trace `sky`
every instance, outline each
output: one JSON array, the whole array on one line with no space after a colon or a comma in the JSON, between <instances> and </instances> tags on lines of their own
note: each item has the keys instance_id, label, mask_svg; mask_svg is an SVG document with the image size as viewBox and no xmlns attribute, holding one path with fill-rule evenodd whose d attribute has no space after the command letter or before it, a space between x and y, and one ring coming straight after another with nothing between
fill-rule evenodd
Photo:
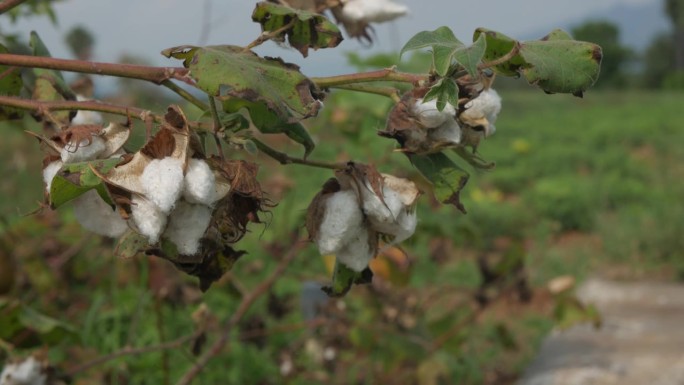
<instances>
[{"instance_id":1,"label":"sky","mask_svg":"<svg viewBox=\"0 0 684 385\"><path fill-rule=\"evenodd\" d=\"M176 65L178 63L159 55L163 49L184 44L223 44L246 45L259 34L260 28L250 17L255 1L239 0L66 0L55 4L58 22L56 27L45 17L22 19L18 24L10 24L7 18L0 17L0 29L4 32L19 32L28 36L29 31L36 30L55 57L72 57L62 39L65 32L75 25L83 25L96 36L95 61L115 61L125 52L148 60L155 65ZM398 51L411 36L423 30L432 30L443 25L449 26L460 40L469 42L476 27L482 27L497 30L515 38L534 38L529 34L550 30L571 20L589 18L594 14L622 4L638 5L660 3L660 0L472 0L394 0L411 8L409 15L393 22L375 26L377 40L370 48L348 38L336 49L311 52L306 60L293 50L284 49L269 43L256 49L259 54L280 57L301 66L304 73L310 76L321 76L337 74L351 70L346 64L344 52L354 51L363 55L378 52ZM210 21L209 29L202 30L206 20ZM203 32L208 34L202 42Z\"/></svg>"}]
</instances>

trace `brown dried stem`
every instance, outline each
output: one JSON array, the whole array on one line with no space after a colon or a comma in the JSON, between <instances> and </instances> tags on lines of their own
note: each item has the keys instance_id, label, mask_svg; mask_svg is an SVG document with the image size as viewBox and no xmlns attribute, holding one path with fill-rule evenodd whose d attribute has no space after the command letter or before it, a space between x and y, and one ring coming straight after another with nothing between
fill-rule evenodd
<instances>
[{"instance_id":1,"label":"brown dried stem","mask_svg":"<svg viewBox=\"0 0 684 385\"><path fill-rule=\"evenodd\" d=\"M304 240L298 240L292 247L282 258L273 272L259 285L247 295L242 300L233 314L223 325L221 335L206 352L199 357L195 363L181 378L176 384L179 385L189 385L197 375L203 370L210 360L220 354L226 346L229 341L231 332L235 326L239 323L254 303L271 288L278 278L280 278L288 266L307 244Z\"/></svg>"}]
</instances>

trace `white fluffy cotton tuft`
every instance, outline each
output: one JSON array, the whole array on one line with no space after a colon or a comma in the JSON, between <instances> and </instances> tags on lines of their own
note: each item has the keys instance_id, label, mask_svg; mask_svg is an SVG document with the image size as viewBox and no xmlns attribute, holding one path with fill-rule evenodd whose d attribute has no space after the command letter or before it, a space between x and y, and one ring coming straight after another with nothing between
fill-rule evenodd
<instances>
[{"instance_id":1,"label":"white fluffy cotton tuft","mask_svg":"<svg viewBox=\"0 0 684 385\"><path fill-rule=\"evenodd\" d=\"M488 120L489 124L485 132L485 136L491 136L496 130L494 125L501 110L501 98L495 90L490 88L482 91L477 97L469 102L465 106L465 110L462 114L466 116L466 117L471 116L475 118L479 116L483 116Z\"/></svg>"},{"instance_id":2,"label":"white fluffy cotton tuft","mask_svg":"<svg viewBox=\"0 0 684 385\"><path fill-rule=\"evenodd\" d=\"M152 160L145 168L140 178L141 185L146 196L164 213L169 213L173 208L180 196L183 189L183 182L184 178L183 171L183 164L181 160L170 157Z\"/></svg>"},{"instance_id":3,"label":"white fluffy cotton tuft","mask_svg":"<svg viewBox=\"0 0 684 385\"><path fill-rule=\"evenodd\" d=\"M437 100L435 99L425 102L424 103L422 98L416 100L412 108L412 112L418 119L421 124L427 128L435 128L443 124L449 120L453 120L456 113L454 107L449 103L447 103L442 111L438 111L437 106Z\"/></svg>"},{"instance_id":4,"label":"white fluffy cotton tuft","mask_svg":"<svg viewBox=\"0 0 684 385\"><path fill-rule=\"evenodd\" d=\"M450 145L456 145L461 143L462 132L460 126L456 120L450 117L446 122L439 126L429 131L428 138L433 141L441 144Z\"/></svg>"},{"instance_id":5,"label":"white fluffy cotton tuft","mask_svg":"<svg viewBox=\"0 0 684 385\"><path fill-rule=\"evenodd\" d=\"M321 255L334 254L356 236L358 229L362 227L363 217L363 213L359 207L358 200L355 193L349 190L343 190L332 194L326 201L326 206L324 215L320 225L318 236L315 240Z\"/></svg>"},{"instance_id":6,"label":"white fluffy cotton tuft","mask_svg":"<svg viewBox=\"0 0 684 385\"><path fill-rule=\"evenodd\" d=\"M374 250L371 249L369 242L369 235L368 230L364 227L357 227L354 236L344 247L340 248L336 254L337 260L353 270L359 272L365 269L368 265L370 261L374 256Z\"/></svg>"},{"instance_id":7,"label":"white fluffy cotton tuft","mask_svg":"<svg viewBox=\"0 0 684 385\"><path fill-rule=\"evenodd\" d=\"M18 363L7 364L0 375L0 385L45 385L47 382L47 375L41 363L32 356L31 356Z\"/></svg>"},{"instance_id":8,"label":"white fluffy cotton tuft","mask_svg":"<svg viewBox=\"0 0 684 385\"><path fill-rule=\"evenodd\" d=\"M79 110L70 123L73 125L91 125L95 124L99 125L103 123L103 118L101 113L95 111L91 111ZM88 101L89 99L81 95L76 95L78 101Z\"/></svg>"},{"instance_id":9,"label":"white fluffy cotton tuft","mask_svg":"<svg viewBox=\"0 0 684 385\"><path fill-rule=\"evenodd\" d=\"M187 202L202 204L208 206L212 205L216 199L216 185L215 176L206 161L198 159L191 159L188 163L183 185L183 197Z\"/></svg>"},{"instance_id":10,"label":"white fluffy cotton tuft","mask_svg":"<svg viewBox=\"0 0 684 385\"><path fill-rule=\"evenodd\" d=\"M390 21L407 14L409 10L405 5L395 3L389 0L349 0L344 3L342 12L343 18L350 21L359 22L385 22Z\"/></svg>"},{"instance_id":11,"label":"white fluffy cotton tuft","mask_svg":"<svg viewBox=\"0 0 684 385\"><path fill-rule=\"evenodd\" d=\"M209 207L199 204L192 204L182 201L180 201L170 215L168 225L164 233L164 237L167 238L175 244L181 255L193 255L197 253L199 249L201 239L210 223L212 216L212 211Z\"/></svg>"},{"instance_id":12,"label":"white fluffy cotton tuft","mask_svg":"<svg viewBox=\"0 0 684 385\"><path fill-rule=\"evenodd\" d=\"M158 242L167 222L167 216L156 204L149 200L136 196L132 198L131 212L132 219L139 233L148 238L149 244L154 244Z\"/></svg>"},{"instance_id":13,"label":"white fluffy cotton tuft","mask_svg":"<svg viewBox=\"0 0 684 385\"><path fill-rule=\"evenodd\" d=\"M75 218L86 229L97 234L113 238L119 238L128 228L126 221L121 218L117 211L104 202L95 190L91 190L73 200Z\"/></svg>"},{"instance_id":14,"label":"white fluffy cotton tuft","mask_svg":"<svg viewBox=\"0 0 684 385\"><path fill-rule=\"evenodd\" d=\"M93 135L89 144L88 140L83 140L78 144L71 142L67 143L61 151L61 158L64 163L74 163L87 161L97 159L98 156L105 151L106 147L105 140L99 136Z\"/></svg>"},{"instance_id":15,"label":"white fluffy cotton tuft","mask_svg":"<svg viewBox=\"0 0 684 385\"><path fill-rule=\"evenodd\" d=\"M46 186L46 190L49 194L52 182L52 181L63 165L63 161L53 161L46 166L43 171L43 179Z\"/></svg>"}]
</instances>

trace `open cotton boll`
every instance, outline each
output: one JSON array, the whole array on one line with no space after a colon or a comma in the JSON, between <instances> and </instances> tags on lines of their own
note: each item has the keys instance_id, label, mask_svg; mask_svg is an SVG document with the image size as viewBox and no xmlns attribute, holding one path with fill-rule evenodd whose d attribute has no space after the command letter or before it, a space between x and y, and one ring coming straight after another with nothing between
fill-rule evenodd
<instances>
[{"instance_id":1,"label":"open cotton boll","mask_svg":"<svg viewBox=\"0 0 684 385\"><path fill-rule=\"evenodd\" d=\"M450 119L452 120L456 113L454 107L449 103L447 103L442 111L439 111L437 107L437 100L435 99L425 102L424 103L422 98L418 98L413 105L412 111L422 125L427 128L434 128L442 125Z\"/></svg>"},{"instance_id":2,"label":"open cotton boll","mask_svg":"<svg viewBox=\"0 0 684 385\"><path fill-rule=\"evenodd\" d=\"M79 110L71 121L71 125L89 125L96 124L98 125L103 123L103 118L101 113L94 111ZM79 94L76 95L78 101L87 101L91 99L89 99Z\"/></svg>"},{"instance_id":3,"label":"open cotton boll","mask_svg":"<svg viewBox=\"0 0 684 385\"><path fill-rule=\"evenodd\" d=\"M119 238L128 228L126 221L119 215L117 211L104 202L95 190L91 190L73 200L74 212L75 216L78 222L86 229L97 234L113 238Z\"/></svg>"},{"instance_id":4,"label":"open cotton boll","mask_svg":"<svg viewBox=\"0 0 684 385\"><path fill-rule=\"evenodd\" d=\"M462 135L461 128L457 121L453 118L449 118L445 123L436 128L432 130L428 133L428 138L435 142L443 144L460 144Z\"/></svg>"},{"instance_id":5,"label":"open cotton boll","mask_svg":"<svg viewBox=\"0 0 684 385\"><path fill-rule=\"evenodd\" d=\"M342 17L347 20L357 22L363 21L368 22L385 22L390 21L407 14L409 10L405 5L395 3L389 0L350 0L345 2L342 11Z\"/></svg>"},{"instance_id":6,"label":"open cotton boll","mask_svg":"<svg viewBox=\"0 0 684 385\"><path fill-rule=\"evenodd\" d=\"M106 145L104 139L96 135L93 135L90 140L83 140L78 144L72 142L68 142L61 151L61 158L64 163L74 163L87 161L96 159L106 149Z\"/></svg>"},{"instance_id":7,"label":"open cotton boll","mask_svg":"<svg viewBox=\"0 0 684 385\"><path fill-rule=\"evenodd\" d=\"M141 185L146 196L164 213L169 213L176 203L180 196L184 186L183 163L181 160L170 157L152 160L145 168L140 178Z\"/></svg>"},{"instance_id":8,"label":"open cotton boll","mask_svg":"<svg viewBox=\"0 0 684 385\"><path fill-rule=\"evenodd\" d=\"M417 215L415 210L405 210L398 216L397 221L392 233L388 233L386 234L391 235L395 238L391 241L391 244L396 244L400 243L409 238L414 234L417 226Z\"/></svg>"},{"instance_id":9,"label":"open cotton boll","mask_svg":"<svg viewBox=\"0 0 684 385\"><path fill-rule=\"evenodd\" d=\"M199 204L192 204L180 200L169 216L169 222L163 236L167 238L176 245L179 252L183 255L195 255L199 249L201 239L210 223L212 216L212 211L209 207Z\"/></svg>"},{"instance_id":10,"label":"open cotton boll","mask_svg":"<svg viewBox=\"0 0 684 385\"><path fill-rule=\"evenodd\" d=\"M484 117L489 123L485 129L485 136L491 136L496 130L494 125L501 110L501 98L495 90L490 88L482 91L477 97L466 104L462 116L467 119L475 120Z\"/></svg>"},{"instance_id":11,"label":"open cotton boll","mask_svg":"<svg viewBox=\"0 0 684 385\"><path fill-rule=\"evenodd\" d=\"M209 206L214 203L216 194L216 186L215 175L208 165L204 160L196 159L191 159L188 164L183 184L183 198L191 203L203 204Z\"/></svg>"},{"instance_id":12,"label":"open cotton boll","mask_svg":"<svg viewBox=\"0 0 684 385\"><path fill-rule=\"evenodd\" d=\"M362 226L355 228L356 232L353 238L336 253L337 260L351 269L357 272L363 271L368 265L370 261L374 256L374 250L371 249L369 242L369 234L368 229Z\"/></svg>"},{"instance_id":13,"label":"open cotton boll","mask_svg":"<svg viewBox=\"0 0 684 385\"><path fill-rule=\"evenodd\" d=\"M354 238L363 221L363 214L358 204L358 200L355 193L349 190L344 190L332 193L325 203L325 210L316 239L315 240L321 254L324 255L336 253L342 247L348 243L350 239Z\"/></svg>"},{"instance_id":14,"label":"open cotton boll","mask_svg":"<svg viewBox=\"0 0 684 385\"><path fill-rule=\"evenodd\" d=\"M46 190L49 194L52 182L52 181L63 165L63 161L53 161L46 166L43 170L43 179L46 186Z\"/></svg>"},{"instance_id":15,"label":"open cotton boll","mask_svg":"<svg viewBox=\"0 0 684 385\"><path fill-rule=\"evenodd\" d=\"M139 233L148 238L149 244L154 244L158 242L167 222L167 216L154 202L138 196L134 196L132 200L131 209L131 214L133 222Z\"/></svg>"},{"instance_id":16,"label":"open cotton boll","mask_svg":"<svg viewBox=\"0 0 684 385\"><path fill-rule=\"evenodd\" d=\"M32 356L31 356L18 363L7 364L0 375L0 385L45 385L47 382L47 375L41 363Z\"/></svg>"},{"instance_id":17,"label":"open cotton boll","mask_svg":"<svg viewBox=\"0 0 684 385\"><path fill-rule=\"evenodd\" d=\"M382 201L372 190L363 191L363 210L375 230L387 224L394 224L397 218L404 206L397 192L389 188L385 187L383 189L383 197Z\"/></svg>"}]
</instances>

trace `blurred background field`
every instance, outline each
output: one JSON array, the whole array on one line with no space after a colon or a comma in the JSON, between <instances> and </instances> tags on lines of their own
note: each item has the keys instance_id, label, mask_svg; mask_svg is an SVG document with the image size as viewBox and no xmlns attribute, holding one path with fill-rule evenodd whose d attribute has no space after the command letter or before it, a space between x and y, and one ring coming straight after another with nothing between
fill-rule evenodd
<instances>
[{"instance_id":1,"label":"blurred background field","mask_svg":"<svg viewBox=\"0 0 684 385\"><path fill-rule=\"evenodd\" d=\"M227 349L210 361L197 384L513 384L535 353L540 340L553 328L601 320L592 307L576 303L573 296L553 294L547 284L555 278L568 276L580 282L590 277L678 282L684 279L684 149L682 74L673 67L673 42L665 33L638 53L619 43L619 31L610 24L590 23L573 31L577 37L600 43L606 55L600 83L581 99L565 95L546 95L527 86L523 80L498 81L495 85L504 100L495 135L480 144L479 154L497 166L489 172L473 171L462 196L468 215L438 204L429 194L429 188L391 141L378 136L392 102L382 97L337 91L328 96L320 116L306 123L318 145L311 158L332 161L359 160L377 165L379 170L417 180L425 192L418 205L419 231L399 248L388 248L373 261L374 284L354 287L344 299L326 299L318 288L330 282L332 256L321 257L312 245L304 248L270 292L261 298L233 332ZM40 145L22 130L40 130L28 117L21 123L0 123L0 347L0 364L11 355L40 351L64 378L78 384L161 384L174 382L219 333L222 321L230 317L245 292L262 282L303 231L306 207L331 172L295 165L284 167L264 157L236 151L231 156L261 162L260 182L276 205L236 246L247 252L230 273L203 294L194 280L164 261L144 256L123 260L113 257L114 241L86 233L75 221L69 207L55 211L40 209L44 191ZM107 99L160 111L176 101L153 87L125 81L100 94ZM348 55L349 66L367 70L397 63L397 54ZM297 155L302 149L280 136L263 138L275 148ZM400 65L402 70L424 71L429 67L419 54ZM145 127L135 126L137 143L145 141ZM171 349L154 349L166 341L178 341ZM131 56L121 61L142 61Z\"/></svg>"}]
</instances>

